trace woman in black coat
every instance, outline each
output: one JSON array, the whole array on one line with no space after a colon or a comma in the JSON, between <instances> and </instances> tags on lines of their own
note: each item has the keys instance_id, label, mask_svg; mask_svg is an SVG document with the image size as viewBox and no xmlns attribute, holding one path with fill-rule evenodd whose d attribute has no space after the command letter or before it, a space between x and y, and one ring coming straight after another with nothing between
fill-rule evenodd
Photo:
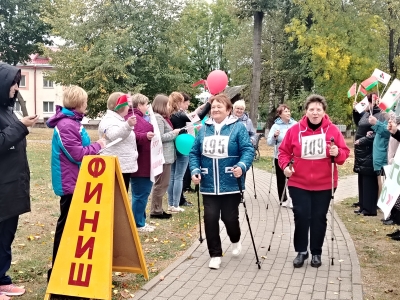
<instances>
[{"instance_id":1,"label":"woman in black coat","mask_svg":"<svg viewBox=\"0 0 400 300\"><path fill-rule=\"evenodd\" d=\"M11 245L13 241L18 224L19 215L30 211L30 192L29 188L30 174L26 152L26 136L29 132L28 127L36 123L38 116L23 117L20 121L13 112L13 107L16 101L21 77L21 73L19 69L4 63L0 63L0 175L0 217L0 295L13 296L23 295L25 289L13 286L11 278L5 274L9 270L11 263Z\"/></svg>"},{"instance_id":2,"label":"woman in black coat","mask_svg":"<svg viewBox=\"0 0 400 300\"><path fill-rule=\"evenodd\" d=\"M360 114L357 111L353 110L353 117L355 124L358 124L354 145L355 162L354 163L354 172L359 174L358 175L359 209L354 211L355 213L364 215L365 216L377 216L378 186L378 179L373 167L373 158L372 154L373 148L373 141L375 136L368 119L371 114L379 120L381 120L381 110L374 104L378 96L374 93L370 93L367 97L369 104L364 112Z\"/></svg>"}]
</instances>

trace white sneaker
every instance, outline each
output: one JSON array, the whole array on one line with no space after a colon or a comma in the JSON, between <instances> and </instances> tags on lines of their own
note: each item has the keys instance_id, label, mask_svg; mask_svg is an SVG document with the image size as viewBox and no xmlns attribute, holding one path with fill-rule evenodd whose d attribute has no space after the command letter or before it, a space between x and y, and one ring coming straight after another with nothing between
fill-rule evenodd
<instances>
[{"instance_id":1,"label":"white sneaker","mask_svg":"<svg viewBox=\"0 0 400 300\"><path fill-rule=\"evenodd\" d=\"M154 230L155 229L151 226L147 224L144 225L146 226L140 227L137 228L138 232L153 232Z\"/></svg>"},{"instance_id":2,"label":"white sneaker","mask_svg":"<svg viewBox=\"0 0 400 300\"><path fill-rule=\"evenodd\" d=\"M288 201L288 207L292 209L293 208L293 204L292 199L288 198L287 203Z\"/></svg>"},{"instance_id":3,"label":"white sneaker","mask_svg":"<svg viewBox=\"0 0 400 300\"><path fill-rule=\"evenodd\" d=\"M173 206L171 207L170 208L170 212L173 213L183 212L185 210L179 207L175 207Z\"/></svg>"},{"instance_id":4,"label":"white sneaker","mask_svg":"<svg viewBox=\"0 0 400 300\"><path fill-rule=\"evenodd\" d=\"M152 230L156 229L156 226L153 226L147 223L145 223L145 227L148 227L154 229Z\"/></svg>"},{"instance_id":5,"label":"white sneaker","mask_svg":"<svg viewBox=\"0 0 400 300\"><path fill-rule=\"evenodd\" d=\"M239 256L240 252L241 254L242 246L240 241L237 243L232 243L232 255L235 256Z\"/></svg>"},{"instance_id":6,"label":"white sneaker","mask_svg":"<svg viewBox=\"0 0 400 300\"><path fill-rule=\"evenodd\" d=\"M212 257L209 264L209 268L214 269L219 269L221 264L221 257Z\"/></svg>"}]
</instances>

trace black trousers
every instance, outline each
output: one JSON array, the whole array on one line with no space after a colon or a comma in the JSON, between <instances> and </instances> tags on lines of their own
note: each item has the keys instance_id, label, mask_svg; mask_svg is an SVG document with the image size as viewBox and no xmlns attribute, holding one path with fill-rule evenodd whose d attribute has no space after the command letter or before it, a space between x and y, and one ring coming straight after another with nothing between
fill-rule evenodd
<instances>
[{"instance_id":1,"label":"black trousers","mask_svg":"<svg viewBox=\"0 0 400 300\"><path fill-rule=\"evenodd\" d=\"M73 195L71 194L67 195L61 196L60 201L60 216L57 222L55 234L54 239L52 264L54 264L58 250L63 232L65 226Z\"/></svg>"},{"instance_id":2,"label":"black trousers","mask_svg":"<svg viewBox=\"0 0 400 300\"><path fill-rule=\"evenodd\" d=\"M12 259L12 255L11 246L14 239L18 224L19 216L15 216L0 222L0 285L8 285L12 283L11 278L5 273L10 269Z\"/></svg>"},{"instance_id":3,"label":"black trousers","mask_svg":"<svg viewBox=\"0 0 400 300\"><path fill-rule=\"evenodd\" d=\"M123 179L124 179L124 183L126 188L126 190L129 194L129 190L130 178L131 173L122 173Z\"/></svg>"},{"instance_id":4,"label":"black trousers","mask_svg":"<svg viewBox=\"0 0 400 300\"><path fill-rule=\"evenodd\" d=\"M378 184L378 180L376 175L368 175L358 174L358 187L359 197L360 211L364 210L368 213L373 214L377 214L378 191L379 189Z\"/></svg>"},{"instance_id":5,"label":"black trousers","mask_svg":"<svg viewBox=\"0 0 400 300\"><path fill-rule=\"evenodd\" d=\"M309 238L308 238L310 234L310 250L312 255L321 255L322 251L322 248L326 232L327 222L326 215L328 211L331 198L331 189L320 191L310 191L294 187L289 187L289 192L293 202L293 209L295 225L294 238L294 247L296 252L303 252L307 251Z\"/></svg>"},{"instance_id":6,"label":"black trousers","mask_svg":"<svg viewBox=\"0 0 400 300\"><path fill-rule=\"evenodd\" d=\"M225 225L227 233L232 243L236 243L239 242L241 234L239 220L239 206L241 198L240 193L235 194L221 195L203 195L204 213L204 220L206 239L210 257L222 257L222 250L221 241L219 233L220 232L219 223L220 216Z\"/></svg>"},{"instance_id":7,"label":"black trousers","mask_svg":"<svg viewBox=\"0 0 400 300\"><path fill-rule=\"evenodd\" d=\"M287 201L287 196L285 188L286 175L285 177L283 170L279 167L278 161L279 160L275 158L275 169L277 181L277 186L279 198L279 200L280 202L282 198L282 194L284 194L283 201L283 202Z\"/></svg>"}]
</instances>

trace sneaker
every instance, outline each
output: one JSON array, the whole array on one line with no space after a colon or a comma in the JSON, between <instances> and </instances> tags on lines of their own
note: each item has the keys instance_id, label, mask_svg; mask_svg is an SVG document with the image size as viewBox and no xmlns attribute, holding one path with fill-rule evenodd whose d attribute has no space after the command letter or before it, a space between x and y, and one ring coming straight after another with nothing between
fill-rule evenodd
<instances>
[{"instance_id":1,"label":"sneaker","mask_svg":"<svg viewBox=\"0 0 400 300\"><path fill-rule=\"evenodd\" d=\"M168 206L168 210L166 210L170 213L178 213L179 211L178 212L174 206Z\"/></svg>"},{"instance_id":2,"label":"sneaker","mask_svg":"<svg viewBox=\"0 0 400 300\"><path fill-rule=\"evenodd\" d=\"M386 235L386 236L391 237L398 235L400 235L400 231L398 228L397 230L391 233L387 234Z\"/></svg>"},{"instance_id":3,"label":"sneaker","mask_svg":"<svg viewBox=\"0 0 400 300\"><path fill-rule=\"evenodd\" d=\"M8 296L17 296L22 295L25 293L25 289L18 287L12 284L8 284L10 285L0 285L0 294L2 294Z\"/></svg>"},{"instance_id":4,"label":"sneaker","mask_svg":"<svg viewBox=\"0 0 400 300\"><path fill-rule=\"evenodd\" d=\"M163 213L161 214L150 214L150 218L166 219L168 219L172 217L172 215L167 213L163 211Z\"/></svg>"},{"instance_id":5,"label":"sneaker","mask_svg":"<svg viewBox=\"0 0 400 300\"><path fill-rule=\"evenodd\" d=\"M239 256L240 252L241 254L242 246L240 241L237 243L232 243L232 255L235 256Z\"/></svg>"},{"instance_id":6,"label":"sneaker","mask_svg":"<svg viewBox=\"0 0 400 300\"><path fill-rule=\"evenodd\" d=\"M209 264L209 268L214 269L219 269L221 264L221 257L212 257Z\"/></svg>"},{"instance_id":7,"label":"sneaker","mask_svg":"<svg viewBox=\"0 0 400 300\"><path fill-rule=\"evenodd\" d=\"M145 226L141 227L139 227L137 228L138 232L152 232L154 231L154 227L151 226L146 223Z\"/></svg>"},{"instance_id":8,"label":"sneaker","mask_svg":"<svg viewBox=\"0 0 400 300\"><path fill-rule=\"evenodd\" d=\"M185 210L179 207L180 206L176 207L172 206L171 208L170 206L170 212L173 213L182 212Z\"/></svg>"},{"instance_id":9,"label":"sneaker","mask_svg":"<svg viewBox=\"0 0 400 300\"><path fill-rule=\"evenodd\" d=\"M0 293L0 300L10 300L11 298L5 295L1 295Z\"/></svg>"}]
</instances>

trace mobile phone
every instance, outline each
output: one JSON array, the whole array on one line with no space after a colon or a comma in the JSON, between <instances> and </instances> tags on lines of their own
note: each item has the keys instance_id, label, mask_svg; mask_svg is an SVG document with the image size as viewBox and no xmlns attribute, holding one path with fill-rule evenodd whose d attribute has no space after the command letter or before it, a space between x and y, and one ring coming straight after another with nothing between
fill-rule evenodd
<instances>
[{"instance_id":1,"label":"mobile phone","mask_svg":"<svg viewBox=\"0 0 400 300\"><path fill-rule=\"evenodd\" d=\"M36 115L32 117L30 117L31 120L36 118L38 116Z\"/></svg>"}]
</instances>

